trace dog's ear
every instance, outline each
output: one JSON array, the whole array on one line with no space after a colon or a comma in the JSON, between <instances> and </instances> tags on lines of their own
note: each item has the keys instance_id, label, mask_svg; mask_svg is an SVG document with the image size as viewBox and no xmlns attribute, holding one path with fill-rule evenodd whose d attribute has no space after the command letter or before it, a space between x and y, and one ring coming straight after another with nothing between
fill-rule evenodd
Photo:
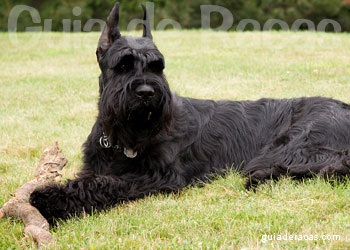
<instances>
[{"instance_id":1,"label":"dog's ear","mask_svg":"<svg viewBox=\"0 0 350 250\"><path fill-rule=\"evenodd\" d=\"M144 14L143 21L144 21L143 24L143 37L146 37L151 39L152 40L153 38L151 33L151 29L149 19L147 12L147 10L144 4L142 4L142 6Z\"/></svg>"},{"instance_id":2,"label":"dog's ear","mask_svg":"<svg viewBox=\"0 0 350 250\"><path fill-rule=\"evenodd\" d=\"M115 40L119 39L121 36L119 29L119 2L117 2L114 6L109 15L107 19L107 22L101 35L99 40L97 49L96 53L99 60L101 56L102 56Z\"/></svg>"}]
</instances>

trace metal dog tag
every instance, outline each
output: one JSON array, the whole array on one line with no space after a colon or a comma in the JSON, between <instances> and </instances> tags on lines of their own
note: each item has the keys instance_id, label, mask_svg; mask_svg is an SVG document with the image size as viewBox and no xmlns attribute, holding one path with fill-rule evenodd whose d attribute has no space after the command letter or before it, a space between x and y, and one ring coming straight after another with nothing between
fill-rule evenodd
<instances>
[{"instance_id":1,"label":"metal dog tag","mask_svg":"<svg viewBox=\"0 0 350 250\"><path fill-rule=\"evenodd\" d=\"M107 136L103 134L104 135L100 137L100 144L102 148L111 148L112 145L111 144Z\"/></svg>"},{"instance_id":2,"label":"metal dog tag","mask_svg":"<svg viewBox=\"0 0 350 250\"><path fill-rule=\"evenodd\" d=\"M124 153L126 157L131 158L135 158L137 156L137 152L132 150L133 149L130 149L124 148Z\"/></svg>"}]
</instances>

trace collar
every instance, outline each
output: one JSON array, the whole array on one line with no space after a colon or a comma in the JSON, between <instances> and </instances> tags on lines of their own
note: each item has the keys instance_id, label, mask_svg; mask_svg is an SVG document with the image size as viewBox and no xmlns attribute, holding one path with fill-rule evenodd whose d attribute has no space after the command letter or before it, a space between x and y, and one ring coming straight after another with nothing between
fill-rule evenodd
<instances>
[{"instance_id":1,"label":"collar","mask_svg":"<svg viewBox=\"0 0 350 250\"><path fill-rule=\"evenodd\" d=\"M99 142L100 146L105 149L114 148L112 149L117 150L121 149L121 148L118 144L118 143L114 146L113 146L108 137L109 136L106 136L104 132L102 132L102 136L100 137ZM137 155L137 151L133 151L132 149L129 149L125 147L124 146L123 151L124 155L129 158L135 158Z\"/></svg>"}]
</instances>

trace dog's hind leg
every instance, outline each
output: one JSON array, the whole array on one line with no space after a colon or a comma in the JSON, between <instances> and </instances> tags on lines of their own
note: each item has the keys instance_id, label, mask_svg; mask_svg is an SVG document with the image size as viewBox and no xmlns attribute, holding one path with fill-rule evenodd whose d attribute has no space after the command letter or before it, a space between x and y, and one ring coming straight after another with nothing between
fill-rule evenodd
<instances>
[{"instance_id":1,"label":"dog's hind leg","mask_svg":"<svg viewBox=\"0 0 350 250\"><path fill-rule=\"evenodd\" d=\"M295 179L309 178L317 176L334 179L342 179L350 175L350 150L341 151L309 145L295 150L287 149L284 150L280 148L259 156L250 161L244 170L244 174L248 177L246 188L249 189L267 181L273 179L277 179L282 176L287 175Z\"/></svg>"}]
</instances>

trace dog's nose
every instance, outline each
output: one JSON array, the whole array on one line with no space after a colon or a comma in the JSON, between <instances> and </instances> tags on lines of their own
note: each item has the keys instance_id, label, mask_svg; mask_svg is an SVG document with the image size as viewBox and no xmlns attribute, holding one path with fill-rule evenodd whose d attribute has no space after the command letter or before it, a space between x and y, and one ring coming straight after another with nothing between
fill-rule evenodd
<instances>
[{"instance_id":1,"label":"dog's nose","mask_svg":"<svg viewBox=\"0 0 350 250\"><path fill-rule=\"evenodd\" d=\"M154 90L151 86L144 84L136 88L136 95L140 98L147 100L151 99L154 95Z\"/></svg>"}]
</instances>

